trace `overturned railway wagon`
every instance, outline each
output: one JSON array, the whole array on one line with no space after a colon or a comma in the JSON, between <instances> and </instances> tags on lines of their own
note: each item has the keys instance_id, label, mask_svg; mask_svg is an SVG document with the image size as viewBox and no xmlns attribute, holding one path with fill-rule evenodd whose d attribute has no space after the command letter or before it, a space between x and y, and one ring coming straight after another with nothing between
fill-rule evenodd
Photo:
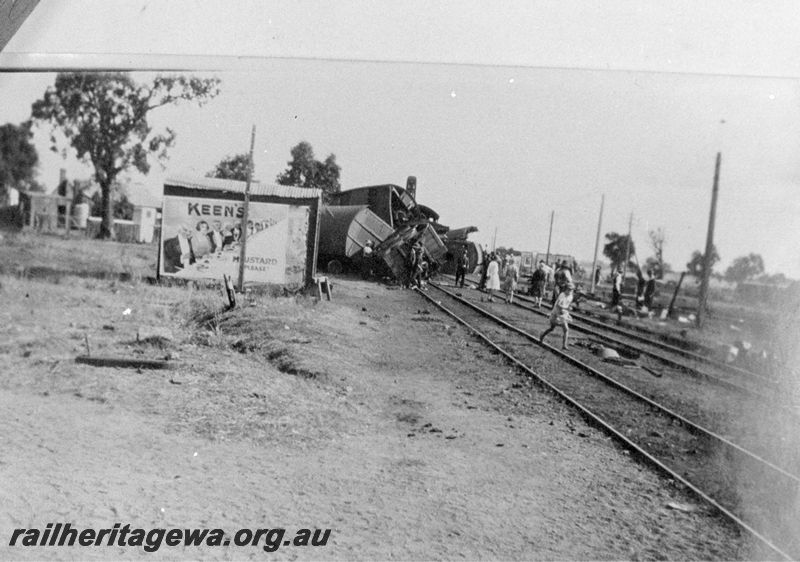
<instances>
[{"instance_id":1,"label":"overturned railway wagon","mask_svg":"<svg viewBox=\"0 0 800 562\"><path fill-rule=\"evenodd\" d=\"M429 260L437 269L446 259L447 249L439 234L448 230L437 222L439 215L427 207L418 204L414 198L415 190L391 184L383 184L356 188L331 195L330 204L322 210L320 224L320 261L329 273L336 273L357 262L367 241L372 239L379 262L379 268L397 278L403 278L406 259L411 243L421 242Z\"/></svg>"},{"instance_id":2,"label":"overturned railway wagon","mask_svg":"<svg viewBox=\"0 0 800 562\"><path fill-rule=\"evenodd\" d=\"M362 250L369 240L376 247L386 239L394 232L393 228L374 213L365 205L348 205L346 206L323 206L320 215L320 237L318 251L319 261L329 273L337 273L359 259Z\"/></svg>"}]
</instances>

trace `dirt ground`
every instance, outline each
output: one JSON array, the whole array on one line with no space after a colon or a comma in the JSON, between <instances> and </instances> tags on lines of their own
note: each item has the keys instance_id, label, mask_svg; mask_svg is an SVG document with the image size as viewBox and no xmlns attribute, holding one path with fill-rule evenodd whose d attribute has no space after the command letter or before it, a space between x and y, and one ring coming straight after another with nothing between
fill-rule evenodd
<instances>
[{"instance_id":1,"label":"dirt ground","mask_svg":"<svg viewBox=\"0 0 800 562\"><path fill-rule=\"evenodd\" d=\"M760 556L737 531L652 471L634 461L603 434L585 424L573 411L534 385L414 293L353 279L336 279L331 303L304 297L253 297L233 312L221 312L222 295L215 291L73 277L33 280L7 274L0 276L0 423L4 428L0 443L0 559L152 558L157 559L520 559L573 560L598 559L749 559ZM43 527L49 522L68 522L80 528L108 528L117 522L143 528L220 527L231 535L239 528L331 528L329 544L318 547L287 546L269 555L259 547L163 547L154 554L135 547L7 547L13 528ZM73 361L86 351L87 341L92 354L170 359L177 367L166 371L92 367ZM142 325L166 330L164 338L138 343L135 336Z\"/></svg>"}]
</instances>

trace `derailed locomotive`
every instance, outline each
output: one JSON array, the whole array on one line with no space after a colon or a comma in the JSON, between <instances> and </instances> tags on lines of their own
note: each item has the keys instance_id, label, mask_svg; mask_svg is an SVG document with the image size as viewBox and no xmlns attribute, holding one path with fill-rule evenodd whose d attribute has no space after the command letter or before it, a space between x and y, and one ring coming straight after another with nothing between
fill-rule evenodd
<instances>
[{"instance_id":1,"label":"derailed locomotive","mask_svg":"<svg viewBox=\"0 0 800 562\"><path fill-rule=\"evenodd\" d=\"M403 278L406 259L412 245L418 242L422 245L428 261L434 269L446 271L454 268L455 254L467 246L471 264L477 265L482 257L480 246L466 240L467 233L478 230L473 227L453 231L438 222L439 215L433 210L416 202L416 179L410 176L405 188L392 184L385 184L361 187L333 194L329 204L321 208L320 220L319 260L330 274L357 266L364 248L370 240L374 247L379 274L392 276L399 280ZM452 239L447 235L451 232L455 235Z\"/></svg>"}]
</instances>

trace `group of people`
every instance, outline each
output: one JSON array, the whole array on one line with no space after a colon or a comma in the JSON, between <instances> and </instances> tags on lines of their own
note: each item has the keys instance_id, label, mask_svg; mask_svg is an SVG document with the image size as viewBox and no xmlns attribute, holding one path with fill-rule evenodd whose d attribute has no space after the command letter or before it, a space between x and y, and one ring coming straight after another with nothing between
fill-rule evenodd
<instances>
[{"instance_id":1,"label":"group of people","mask_svg":"<svg viewBox=\"0 0 800 562\"><path fill-rule=\"evenodd\" d=\"M505 302L509 304L513 303L514 294L517 288L519 280L519 263L515 256L506 256L502 258L492 251L487 257L482 264L481 277L479 289L488 291L488 301L494 302L494 291L501 291L505 293Z\"/></svg>"},{"instance_id":2,"label":"group of people","mask_svg":"<svg viewBox=\"0 0 800 562\"><path fill-rule=\"evenodd\" d=\"M405 277L401 285L404 288L416 288L422 290L427 290L427 281L433 273L432 263L425 252L421 241L416 241L406 250L405 273Z\"/></svg>"},{"instance_id":3,"label":"group of people","mask_svg":"<svg viewBox=\"0 0 800 562\"><path fill-rule=\"evenodd\" d=\"M653 304L653 298L655 294L656 284L654 273L651 269L647 271L647 280L643 274L641 268L637 268L636 272L637 276L637 283L635 299L637 309L642 310L652 310ZM617 267L612 274L612 299L611 304L612 308L620 307L622 294L623 278L622 267Z\"/></svg>"}]
</instances>

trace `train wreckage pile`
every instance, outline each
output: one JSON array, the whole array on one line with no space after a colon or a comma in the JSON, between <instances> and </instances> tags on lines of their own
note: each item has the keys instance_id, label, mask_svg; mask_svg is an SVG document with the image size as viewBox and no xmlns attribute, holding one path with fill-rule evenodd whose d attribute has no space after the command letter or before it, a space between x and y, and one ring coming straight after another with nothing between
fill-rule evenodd
<instances>
[{"instance_id":1,"label":"train wreckage pile","mask_svg":"<svg viewBox=\"0 0 800 562\"><path fill-rule=\"evenodd\" d=\"M413 245L419 243L429 263L440 272L451 273L455 270L455 259L466 247L471 265L477 265L482 259L482 251L479 245L467 240L468 234L478 230L473 226L453 230L438 222L439 216L434 210L416 202L416 181L413 176L408 178L406 188L391 184L362 187L333 194L329 203L321 207L318 260L328 273L337 273L357 266L363 255L363 249L369 244L373 245L377 273L400 279L404 277L406 258Z\"/></svg>"}]
</instances>

